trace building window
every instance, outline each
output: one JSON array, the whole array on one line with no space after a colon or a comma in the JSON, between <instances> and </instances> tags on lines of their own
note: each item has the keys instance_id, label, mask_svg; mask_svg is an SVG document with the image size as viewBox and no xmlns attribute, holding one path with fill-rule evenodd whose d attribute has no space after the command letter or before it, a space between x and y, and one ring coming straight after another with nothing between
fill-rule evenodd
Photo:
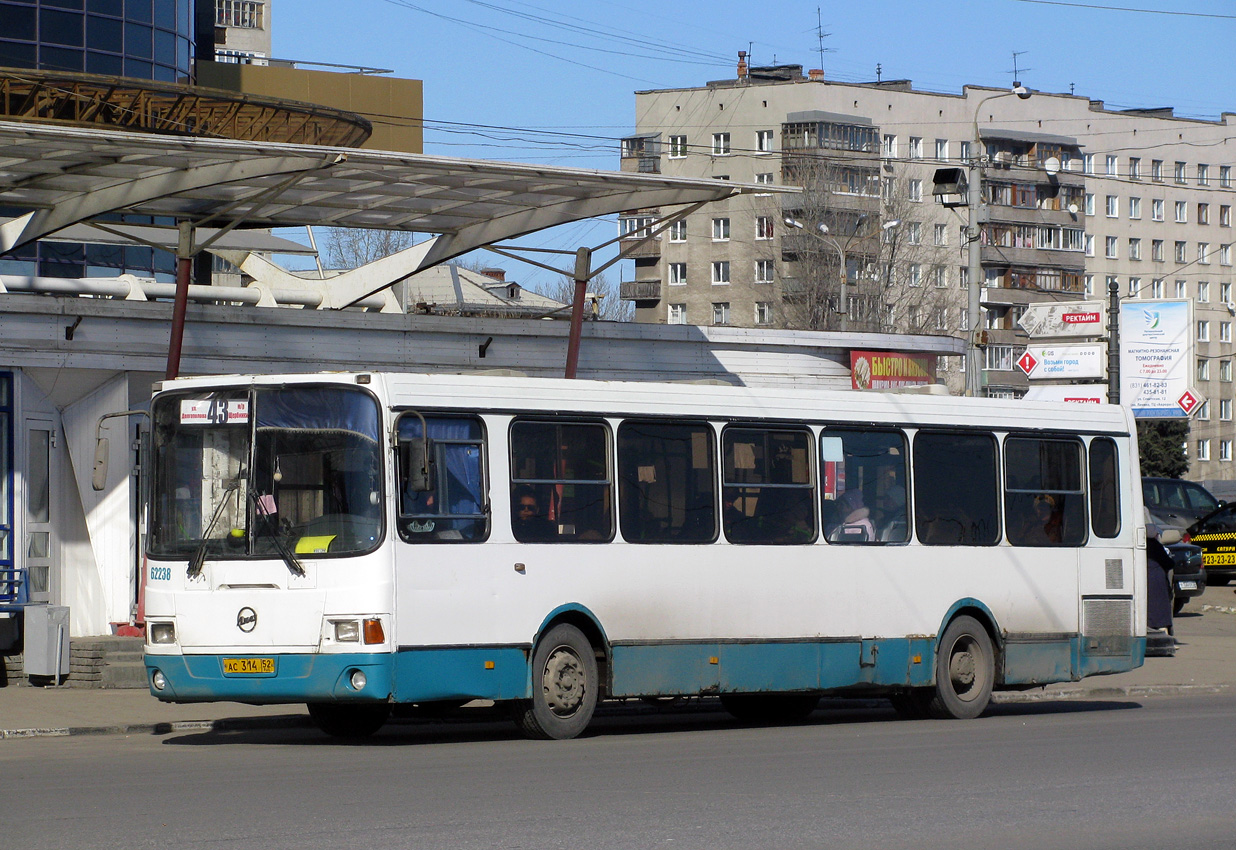
<instances>
[{"instance_id":1,"label":"building window","mask_svg":"<svg viewBox=\"0 0 1236 850\"><path fill-rule=\"evenodd\" d=\"M730 218L712 218L712 240L715 242L724 241L728 241L730 237Z\"/></svg>"},{"instance_id":2,"label":"building window","mask_svg":"<svg viewBox=\"0 0 1236 850\"><path fill-rule=\"evenodd\" d=\"M1177 184L1184 184L1187 182L1186 177L1186 162L1176 161L1174 167L1174 179Z\"/></svg>"},{"instance_id":3,"label":"building window","mask_svg":"<svg viewBox=\"0 0 1236 850\"><path fill-rule=\"evenodd\" d=\"M1087 296L1092 296L1095 294L1094 287L1094 274L1084 274L1084 294Z\"/></svg>"},{"instance_id":4,"label":"building window","mask_svg":"<svg viewBox=\"0 0 1236 850\"><path fill-rule=\"evenodd\" d=\"M1220 399L1220 412L1219 417L1221 421L1230 421L1232 418L1232 399Z\"/></svg>"},{"instance_id":5,"label":"building window","mask_svg":"<svg viewBox=\"0 0 1236 850\"><path fill-rule=\"evenodd\" d=\"M1137 180L1141 180L1141 159L1138 157L1129 157L1129 175L1130 179Z\"/></svg>"},{"instance_id":6,"label":"building window","mask_svg":"<svg viewBox=\"0 0 1236 850\"><path fill-rule=\"evenodd\" d=\"M944 162L949 159L949 142L945 139L935 139L935 158L939 161Z\"/></svg>"},{"instance_id":7,"label":"building window","mask_svg":"<svg viewBox=\"0 0 1236 850\"><path fill-rule=\"evenodd\" d=\"M1220 301L1226 305L1232 303L1231 290L1232 284L1229 282L1221 282L1220 287Z\"/></svg>"},{"instance_id":8,"label":"building window","mask_svg":"<svg viewBox=\"0 0 1236 850\"><path fill-rule=\"evenodd\" d=\"M1161 299L1165 297L1165 281L1161 278L1152 279L1150 298Z\"/></svg>"},{"instance_id":9,"label":"building window","mask_svg":"<svg viewBox=\"0 0 1236 850\"><path fill-rule=\"evenodd\" d=\"M1174 285L1175 289L1175 298L1180 299L1185 299L1188 297L1187 290L1187 281L1183 280L1176 280Z\"/></svg>"},{"instance_id":10,"label":"building window","mask_svg":"<svg viewBox=\"0 0 1236 850\"><path fill-rule=\"evenodd\" d=\"M1174 244L1174 252L1175 262L1179 264L1183 264L1187 262L1187 243L1183 241L1176 241Z\"/></svg>"},{"instance_id":11,"label":"building window","mask_svg":"<svg viewBox=\"0 0 1236 850\"><path fill-rule=\"evenodd\" d=\"M908 267L908 280L909 286L914 287L922 286L922 268L920 263L910 263Z\"/></svg>"},{"instance_id":12,"label":"building window","mask_svg":"<svg viewBox=\"0 0 1236 850\"><path fill-rule=\"evenodd\" d=\"M684 219L672 223L669 228L669 241L672 243L682 243L686 241L687 233L687 221Z\"/></svg>"},{"instance_id":13,"label":"building window","mask_svg":"<svg viewBox=\"0 0 1236 850\"><path fill-rule=\"evenodd\" d=\"M1198 286L1198 301L1201 303L1209 303L1210 299L1210 284L1206 281L1199 281Z\"/></svg>"},{"instance_id":14,"label":"building window","mask_svg":"<svg viewBox=\"0 0 1236 850\"><path fill-rule=\"evenodd\" d=\"M1083 155L1083 170L1085 174L1090 175L1095 174L1094 158L1094 154L1087 153Z\"/></svg>"},{"instance_id":15,"label":"building window","mask_svg":"<svg viewBox=\"0 0 1236 850\"><path fill-rule=\"evenodd\" d=\"M758 173L754 175L756 184L767 184L771 185L774 181L774 177L773 173ZM762 195L768 193L756 193Z\"/></svg>"},{"instance_id":16,"label":"building window","mask_svg":"<svg viewBox=\"0 0 1236 850\"><path fill-rule=\"evenodd\" d=\"M1129 202L1129 218L1136 220L1141 219L1141 198L1137 197L1130 197Z\"/></svg>"},{"instance_id":17,"label":"building window","mask_svg":"<svg viewBox=\"0 0 1236 850\"><path fill-rule=\"evenodd\" d=\"M1117 258L1118 246L1118 237L1112 236L1108 236L1106 239L1106 246L1105 257L1111 259Z\"/></svg>"},{"instance_id":18,"label":"building window","mask_svg":"<svg viewBox=\"0 0 1236 850\"><path fill-rule=\"evenodd\" d=\"M1220 205L1219 210L1219 226L1224 227L1231 227L1231 205Z\"/></svg>"},{"instance_id":19,"label":"building window","mask_svg":"<svg viewBox=\"0 0 1236 850\"><path fill-rule=\"evenodd\" d=\"M774 230L773 219L769 216L757 216L756 221L755 238L758 240L765 240L772 239Z\"/></svg>"},{"instance_id":20,"label":"building window","mask_svg":"<svg viewBox=\"0 0 1236 850\"><path fill-rule=\"evenodd\" d=\"M774 278L774 261L767 259L759 259L755 261L755 277L754 282L760 284L769 284L773 282Z\"/></svg>"},{"instance_id":21,"label":"building window","mask_svg":"<svg viewBox=\"0 0 1236 850\"><path fill-rule=\"evenodd\" d=\"M1220 382L1231 383L1232 381L1232 361L1228 360L1222 360L1220 363Z\"/></svg>"},{"instance_id":22,"label":"building window","mask_svg":"<svg viewBox=\"0 0 1236 850\"><path fill-rule=\"evenodd\" d=\"M1232 457L1232 440L1228 439L1221 439L1219 442L1219 461L1231 461Z\"/></svg>"},{"instance_id":23,"label":"building window","mask_svg":"<svg viewBox=\"0 0 1236 850\"><path fill-rule=\"evenodd\" d=\"M1113 155L1106 155L1105 160L1106 172L1107 176L1118 176L1118 169L1117 156Z\"/></svg>"},{"instance_id":24,"label":"building window","mask_svg":"<svg viewBox=\"0 0 1236 850\"><path fill-rule=\"evenodd\" d=\"M883 144L882 149L884 158L896 158L897 154L898 144L896 135L887 134L883 136Z\"/></svg>"},{"instance_id":25,"label":"building window","mask_svg":"<svg viewBox=\"0 0 1236 850\"><path fill-rule=\"evenodd\" d=\"M988 370L1003 371L1013 371L1015 360L1014 355L1015 351L1013 346L1007 345L989 345L985 350L985 359L984 368Z\"/></svg>"},{"instance_id":26,"label":"building window","mask_svg":"<svg viewBox=\"0 0 1236 850\"><path fill-rule=\"evenodd\" d=\"M1196 375L1198 381L1208 381L1210 377L1209 361L1205 359L1198 359L1196 365Z\"/></svg>"},{"instance_id":27,"label":"building window","mask_svg":"<svg viewBox=\"0 0 1236 850\"><path fill-rule=\"evenodd\" d=\"M1210 417L1210 411L1209 400L1205 400L1199 407L1196 416L1197 420L1209 421Z\"/></svg>"},{"instance_id":28,"label":"building window","mask_svg":"<svg viewBox=\"0 0 1236 850\"><path fill-rule=\"evenodd\" d=\"M672 262L668 264L669 285L685 285L687 282L687 262Z\"/></svg>"},{"instance_id":29,"label":"building window","mask_svg":"<svg viewBox=\"0 0 1236 850\"><path fill-rule=\"evenodd\" d=\"M728 285L730 282L730 265L729 261L713 261L711 264L711 281L713 285Z\"/></svg>"},{"instance_id":30,"label":"building window","mask_svg":"<svg viewBox=\"0 0 1236 850\"><path fill-rule=\"evenodd\" d=\"M1163 199L1152 199L1152 220L1160 222L1164 221L1164 203Z\"/></svg>"},{"instance_id":31,"label":"building window","mask_svg":"<svg viewBox=\"0 0 1236 850\"><path fill-rule=\"evenodd\" d=\"M1159 182L1163 182L1163 161L1161 160L1153 159L1151 166L1151 177L1152 181Z\"/></svg>"},{"instance_id":32,"label":"building window","mask_svg":"<svg viewBox=\"0 0 1236 850\"><path fill-rule=\"evenodd\" d=\"M729 155L731 150L730 145L730 135L727 131L722 133L714 133L712 136L712 155L716 156Z\"/></svg>"},{"instance_id":33,"label":"building window","mask_svg":"<svg viewBox=\"0 0 1236 850\"><path fill-rule=\"evenodd\" d=\"M684 135L671 135L669 138L669 158L684 158L687 154L687 137Z\"/></svg>"},{"instance_id":34,"label":"building window","mask_svg":"<svg viewBox=\"0 0 1236 850\"><path fill-rule=\"evenodd\" d=\"M1197 342L1209 342L1209 320L1201 320L1197 322ZM1201 370L1201 366L1199 365L1199 378L1204 380L1209 378L1209 361L1199 361L1199 364L1204 363L1206 364L1206 374L1204 377L1200 374Z\"/></svg>"},{"instance_id":35,"label":"building window","mask_svg":"<svg viewBox=\"0 0 1236 850\"><path fill-rule=\"evenodd\" d=\"M768 153L773 151L773 130L760 130L756 131L756 150L761 153Z\"/></svg>"},{"instance_id":36,"label":"building window","mask_svg":"<svg viewBox=\"0 0 1236 850\"><path fill-rule=\"evenodd\" d=\"M948 242L947 237L948 225L944 224L934 224L934 245L939 246L947 246Z\"/></svg>"},{"instance_id":37,"label":"building window","mask_svg":"<svg viewBox=\"0 0 1236 850\"><path fill-rule=\"evenodd\" d=\"M1206 265L1210 264L1210 252L1209 243L1203 242L1199 242L1197 246L1197 260L1199 264Z\"/></svg>"},{"instance_id":38,"label":"building window","mask_svg":"<svg viewBox=\"0 0 1236 850\"><path fill-rule=\"evenodd\" d=\"M914 159L923 159L923 151L922 138L911 136L909 139L909 158Z\"/></svg>"},{"instance_id":39,"label":"building window","mask_svg":"<svg viewBox=\"0 0 1236 850\"><path fill-rule=\"evenodd\" d=\"M216 26L255 29L263 29L263 19L264 3L259 0L216 0Z\"/></svg>"},{"instance_id":40,"label":"building window","mask_svg":"<svg viewBox=\"0 0 1236 850\"><path fill-rule=\"evenodd\" d=\"M1129 238L1129 259L1139 261L1142 259L1141 254L1141 238Z\"/></svg>"},{"instance_id":41,"label":"building window","mask_svg":"<svg viewBox=\"0 0 1236 850\"><path fill-rule=\"evenodd\" d=\"M937 288L947 288L947 282L946 269L942 266L933 266L931 274L933 284Z\"/></svg>"},{"instance_id":42,"label":"building window","mask_svg":"<svg viewBox=\"0 0 1236 850\"><path fill-rule=\"evenodd\" d=\"M1220 264L1226 266L1231 266L1231 244L1222 244L1220 247Z\"/></svg>"},{"instance_id":43,"label":"building window","mask_svg":"<svg viewBox=\"0 0 1236 850\"><path fill-rule=\"evenodd\" d=\"M1197 459L1200 461L1210 461L1210 443L1209 439L1199 439L1197 442Z\"/></svg>"},{"instance_id":44,"label":"building window","mask_svg":"<svg viewBox=\"0 0 1236 850\"><path fill-rule=\"evenodd\" d=\"M1119 214L1118 209L1119 205L1118 196L1108 195L1106 198L1106 216L1109 218L1116 218Z\"/></svg>"},{"instance_id":45,"label":"building window","mask_svg":"<svg viewBox=\"0 0 1236 850\"><path fill-rule=\"evenodd\" d=\"M1084 234L1084 252L1085 256L1091 257L1095 256L1094 239L1094 234Z\"/></svg>"},{"instance_id":46,"label":"building window","mask_svg":"<svg viewBox=\"0 0 1236 850\"><path fill-rule=\"evenodd\" d=\"M1095 197L1093 193L1085 193L1084 198L1084 210L1086 216L1095 216Z\"/></svg>"},{"instance_id":47,"label":"building window","mask_svg":"<svg viewBox=\"0 0 1236 850\"><path fill-rule=\"evenodd\" d=\"M1164 242L1160 239L1154 239L1152 242L1152 260L1158 262L1164 262Z\"/></svg>"},{"instance_id":48,"label":"building window","mask_svg":"<svg viewBox=\"0 0 1236 850\"><path fill-rule=\"evenodd\" d=\"M908 200L915 202L922 202L922 179L910 179L908 182Z\"/></svg>"},{"instance_id":49,"label":"building window","mask_svg":"<svg viewBox=\"0 0 1236 850\"><path fill-rule=\"evenodd\" d=\"M1209 166L1206 164L1197 164L1197 181L1198 185L1205 186L1209 186Z\"/></svg>"},{"instance_id":50,"label":"building window","mask_svg":"<svg viewBox=\"0 0 1236 850\"><path fill-rule=\"evenodd\" d=\"M967 140L963 140L959 142L959 160L964 161L969 161L971 158L971 142Z\"/></svg>"},{"instance_id":51,"label":"building window","mask_svg":"<svg viewBox=\"0 0 1236 850\"><path fill-rule=\"evenodd\" d=\"M771 302L755 302L754 311L755 324L760 325L767 325L772 323L772 306Z\"/></svg>"},{"instance_id":52,"label":"building window","mask_svg":"<svg viewBox=\"0 0 1236 850\"><path fill-rule=\"evenodd\" d=\"M1224 165L1220 166L1219 175L1220 188L1232 188L1231 171L1231 166Z\"/></svg>"},{"instance_id":53,"label":"building window","mask_svg":"<svg viewBox=\"0 0 1236 850\"><path fill-rule=\"evenodd\" d=\"M1198 203L1197 208L1197 223L1201 225L1209 225L1209 203Z\"/></svg>"},{"instance_id":54,"label":"building window","mask_svg":"<svg viewBox=\"0 0 1236 850\"><path fill-rule=\"evenodd\" d=\"M687 324L686 305L683 303L672 303L668 305L668 324L674 324L683 325Z\"/></svg>"},{"instance_id":55,"label":"building window","mask_svg":"<svg viewBox=\"0 0 1236 850\"><path fill-rule=\"evenodd\" d=\"M728 325L730 322L730 304L727 302L716 302L712 304L712 311L713 315L712 320L714 325Z\"/></svg>"},{"instance_id":56,"label":"building window","mask_svg":"<svg viewBox=\"0 0 1236 850\"><path fill-rule=\"evenodd\" d=\"M921 244L921 223L917 222L908 222L906 225L907 238L909 245L917 245Z\"/></svg>"}]
</instances>

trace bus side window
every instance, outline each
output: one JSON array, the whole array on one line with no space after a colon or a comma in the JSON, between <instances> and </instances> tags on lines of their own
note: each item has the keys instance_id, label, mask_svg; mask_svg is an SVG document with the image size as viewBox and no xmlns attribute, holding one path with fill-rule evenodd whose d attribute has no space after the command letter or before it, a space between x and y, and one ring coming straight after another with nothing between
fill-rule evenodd
<instances>
[{"instance_id":1,"label":"bus side window","mask_svg":"<svg viewBox=\"0 0 1236 850\"><path fill-rule=\"evenodd\" d=\"M1095 438L1090 445L1089 475L1092 531L1099 538L1114 538L1120 533L1121 525L1118 454L1115 441L1109 438Z\"/></svg>"},{"instance_id":2,"label":"bus side window","mask_svg":"<svg viewBox=\"0 0 1236 850\"><path fill-rule=\"evenodd\" d=\"M1059 439L1008 437L1005 441L1005 526L1009 542L1016 546L1081 546L1086 540L1085 492L1082 481L1082 445L1074 439Z\"/></svg>"},{"instance_id":3,"label":"bus side window","mask_svg":"<svg viewBox=\"0 0 1236 850\"><path fill-rule=\"evenodd\" d=\"M996 440L993 435L987 434L920 431L914 437L913 450L915 527L919 541L926 545L996 545L1000 540L999 501Z\"/></svg>"},{"instance_id":4,"label":"bus side window","mask_svg":"<svg viewBox=\"0 0 1236 850\"><path fill-rule=\"evenodd\" d=\"M716 480L713 432L707 423L644 422L628 420L619 425L617 444L620 520L620 528L624 540L634 543L708 543L716 538Z\"/></svg>"},{"instance_id":5,"label":"bus side window","mask_svg":"<svg viewBox=\"0 0 1236 850\"><path fill-rule=\"evenodd\" d=\"M908 472L908 453L904 435L899 431L853 430L829 427L821 437L821 471L825 538L831 543L902 543L909 541L909 522L907 492Z\"/></svg>"},{"instance_id":6,"label":"bus side window","mask_svg":"<svg viewBox=\"0 0 1236 850\"><path fill-rule=\"evenodd\" d=\"M519 542L607 542L613 538L613 502L608 428L602 423L518 420L512 424L510 434L512 509L512 532Z\"/></svg>"},{"instance_id":7,"label":"bus side window","mask_svg":"<svg viewBox=\"0 0 1236 850\"><path fill-rule=\"evenodd\" d=\"M434 487L427 491L417 491L408 486L408 471L402 467L407 453L399 451L399 534L406 542L472 542L486 540L489 532L489 518L483 428L480 421L470 416L425 416L434 458ZM413 414L405 414L399 419L397 432L400 443L423 438L420 418Z\"/></svg>"},{"instance_id":8,"label":"bus side window","mask_svg":"<svg viewBox=\"0 0 1236 850\"><path fill-rule=\"evenodd\" d=\"M811 436L809 432L797 430L729 427L722 434L724 479L722 521L726 538L733 543L784 544L811 543L817 538L817 520L814 483L811 465Z\"/></svg>"}]
</instances>

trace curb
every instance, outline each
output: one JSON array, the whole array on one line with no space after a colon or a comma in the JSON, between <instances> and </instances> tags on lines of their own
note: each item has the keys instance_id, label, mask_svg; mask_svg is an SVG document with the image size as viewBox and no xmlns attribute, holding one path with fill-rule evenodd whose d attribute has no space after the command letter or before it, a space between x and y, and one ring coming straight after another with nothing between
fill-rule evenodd
<instances>
[{"instance_id":1,"label":"curb","mask_svg":"<svg viewBox=\"0 0 1236 850\"><path fill-rule=\"evenodd\" d=\"M252 718L227 718L215 720L183 721L98 726L54 727L19 729L0 729L0 740L29 738L114 735L163 735L182 732L221 731L242 731L277 728L311 727L313 722L305 715L272 715Z\"/></svg>"},{"instance_id":2,"label":"curb","mask_svg":"<svg viewBox=\"0 0 1236 850\"><path fill-rule=\"evenodd\" d=\"M288 728L310 728L314 725L308 715L296 714L207 720L68 727L45 727L21 729L0 729L0 740L61 737L115 735L162 735L190 732L220 732ZM1050 691L1001 692L992 695L992 704L1009 704L1120 698L1139 698L1169 696L1196 696L1226 693L1234 689L1232 684L1209 685L1142 685L1119 687L1073 688Z\"/></svg>"}]
</instances>

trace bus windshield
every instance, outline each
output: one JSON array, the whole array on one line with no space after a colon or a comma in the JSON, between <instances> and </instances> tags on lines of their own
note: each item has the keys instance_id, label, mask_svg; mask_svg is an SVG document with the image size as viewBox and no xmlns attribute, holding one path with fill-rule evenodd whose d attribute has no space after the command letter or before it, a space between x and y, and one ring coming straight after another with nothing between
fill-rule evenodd
<instances>
[{"instance_id":1,"label":"bus windshield","mask_svg":"<svg viewBox=\"0 0 1236 850\"><path fill-rule=\"evenodd\" d=\"M289 387L168 394L157 398L153 406L154 496L151 507L150 555L157 557L187 557L203 551L213 558L284 557L291 567L298 558L363 552L373 549L382 538L381 433L377 402L364 391L351 388L295 386Z\"/></svg>"}]
</instances>

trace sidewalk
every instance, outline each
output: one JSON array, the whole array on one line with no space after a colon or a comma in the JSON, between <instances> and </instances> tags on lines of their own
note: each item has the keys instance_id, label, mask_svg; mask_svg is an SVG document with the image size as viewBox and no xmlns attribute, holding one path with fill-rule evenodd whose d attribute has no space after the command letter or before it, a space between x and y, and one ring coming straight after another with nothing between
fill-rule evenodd
<instances>
[{"instance_id":1,"label":"sidewalk","mask_svg":"<svg viewBox=\"0 0 1236 850\"><path fill-rule=\"evenodd\" d=\"M0 739L91 734L164 734L181 731L268 728L311 725L304 705L251 706L235 703L215 703L180 705L162 703L142 689L106 690L9 686L0 689ZM1142 668L1122 674L1089 678L1081 682L1052 685L1040 690L996 694L995 702L1055 699L1100 699L1212 693L1236 689L1236 598L1231 587L1209 588L1203 596L1190 602L1176 622L1177 653L1175 657L1150 657Z\"/></svg>"}]
</instances>

